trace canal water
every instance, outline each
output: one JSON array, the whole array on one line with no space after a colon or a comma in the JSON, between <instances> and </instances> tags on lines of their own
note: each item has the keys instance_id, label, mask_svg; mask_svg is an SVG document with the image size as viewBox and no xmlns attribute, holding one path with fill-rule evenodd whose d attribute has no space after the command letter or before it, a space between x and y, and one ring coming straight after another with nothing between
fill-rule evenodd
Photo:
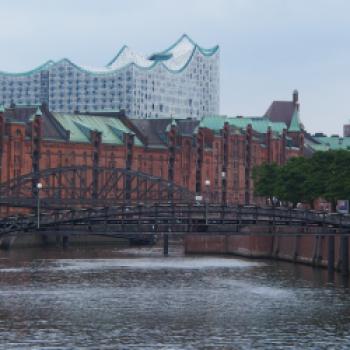
<instances>
[{"instance_id":1,"label":"canal water","mask_svg":"<svg viewBox=\"0 0 350 350\"><path fill-rule=\"evenodd\" d=\"M325 270L316 270L306 266L271 261L245 260L227 256L183 256L180 248L172 248L170 257L164 258L159 248L117 248L113 247L81 248L69 248L62 250L57 248L17 250L0 253L0 349L224 349L350 349L350 296L348 282L337 275L329 276Z\"/></svg>"}]
</instances>

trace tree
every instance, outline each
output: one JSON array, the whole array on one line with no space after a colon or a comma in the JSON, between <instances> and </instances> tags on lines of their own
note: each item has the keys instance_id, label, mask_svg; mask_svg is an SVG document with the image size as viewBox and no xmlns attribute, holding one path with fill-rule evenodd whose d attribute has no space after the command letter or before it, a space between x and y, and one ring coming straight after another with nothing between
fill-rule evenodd
<instances>
[{"instance_id":1,"label":"tree","mask_svg":"<svg viewBox=\"0 0 350 350\"><path fill-rule=\"evenodd\" d=\"M278 177L279 168L276 163L269 164L265 163L261 165L254 168L253 171L254 189L255 195L265 197L269 199L271 204L273 202L273 198L276 194L276 185Z\"/></svg>"},{"instance_id":2,"label":"tree","mask_svg":"<svg viewBox=\"0 0 350 350\"><path fill-rule=\"evenodd\" d=\"M309 185L308 181L310 173L310 164L308 160L303 157L298 157L296 158L291 158L285 165L280 168L279 174L276 186L277 197L281 200L291 202L295 207L298 202L303 202L312 203L317 197L315 193L313 188Z\"/></svg>"},{"instance_id":3,"label":"tree","mask_svg":"<svg viewBox=\"0 0 350 350\"><path fill-rule=\"evenodd\" d=\"M307 202L312 208L315 199L322 197L331 203L333 212L335 209L337 200L342 199L350 199L350 152L347 150L332 150L324 152L315 152L311 158L298 157L289 159L285 165L279 167L275 164L264 164L254 169L253 174L253 178L255 182L255 194L261 196L269 197L271 201L274 195L280 200L292 203L294 207L299 202Z\"/></svg>"},{"instance_id":4,"label":"tree","mask_svg":"<svg viewBox=\"0 0 350 350\"><path fill-rule=\"evenodd\" d=\"M335 208L337 200L342 199L350 199L350 152L346 150L338 150L336 151L329 151L323 156L327 158L327 163L322 170L327 173L324 175L323 186L323 191L321 191L321 196L331 203L333 212Z\"/></svg>"}]
</instances>

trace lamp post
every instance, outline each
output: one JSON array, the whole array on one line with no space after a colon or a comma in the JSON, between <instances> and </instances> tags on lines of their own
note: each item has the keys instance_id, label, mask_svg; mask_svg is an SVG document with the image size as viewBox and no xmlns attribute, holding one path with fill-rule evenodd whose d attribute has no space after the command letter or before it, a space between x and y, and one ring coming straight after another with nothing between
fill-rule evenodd
<instances>
[{"instance_id":1,"label":"lamp post","mask_svg":"<svg viewBox=\"0 0 350 350\"><path fill-rule=\"evenodd\" d=\"M209 198L209 194L210 180L208 179L206 180L205 181L206 190L205 207L205 219L207 225L208 223L208 210Z\"/></svg>"},{"instance_id":2,"label":"lamp post","mask_svg":"<svg viewBox=\"0 0 350 350\"><path fill-rule=\"evenodd\" d=\"M208 178L206 181L205 179L206 193L206 201L209 202L209 193L210 181Z\"/></svg>"},{"instance_id":3,"label":"lamp post","mask_svg":"<svg viewBox=\"0 0 350 350\"><path fill-rule=\"evenodd\" d=\"M227 189L226 182L226 172L224 171L221 172L222 182L222 188L221 201L223 205L226 205L227 197L227 192L226 194Z\"/></svg>"},{"instance_id":4,"label":"lamp post","mask_svg":"<svg viewBox=\"0 0 350 350\"><path fill-rule=\"evenodd\" d=\"M36 186L37 190L37 229L40 229L40 190L41 190L43 186L42 187L42 183L38 182Z\"/></svg>"}]
</instances>

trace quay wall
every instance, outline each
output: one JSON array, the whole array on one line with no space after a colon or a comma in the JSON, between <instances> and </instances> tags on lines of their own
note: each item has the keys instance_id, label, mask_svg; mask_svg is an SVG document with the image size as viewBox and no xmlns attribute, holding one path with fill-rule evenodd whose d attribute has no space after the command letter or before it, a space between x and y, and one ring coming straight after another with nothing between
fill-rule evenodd
<instances>
[{"instance_id":1,"label":"quay wall","mask_svg":"<svg viewBox=\"0 0 350 350\"><path fill-rule=\"evenodd\" d=\"M256 232L255 228L250 228L251 233L242 235L234 235L218 233L198 235L200 234L187 235L184 239L184 249L187 254L231 254L244 257L255 258L277 259L323 267L327 267L328 263L328 251L329 237L326 233L323 235L317 235L310 232L302 232L288 233L276 232L276 234ZM340 269L341 263L341 239L340 235L335 234L334 245L334 269ZM348 251L350 247L348 242Z\"/></svg>"},{"instance_id":2,"label":"quay wall","mask_svg":"<svg viewBox=\"0 0 350 350\"><path fill-rule=\"evenodd\" d=\"M20 235L22 236L11 235L0 238L0 249L30 248L34 247L47 246L54 246L77 245L83 246L86 245L112 245L125 246L129 245L128 239L104 235L96 235L78 234L72 235L60 233L60 234L50 234L31 233L33 234Z\"/></svg>"}]
</instances>

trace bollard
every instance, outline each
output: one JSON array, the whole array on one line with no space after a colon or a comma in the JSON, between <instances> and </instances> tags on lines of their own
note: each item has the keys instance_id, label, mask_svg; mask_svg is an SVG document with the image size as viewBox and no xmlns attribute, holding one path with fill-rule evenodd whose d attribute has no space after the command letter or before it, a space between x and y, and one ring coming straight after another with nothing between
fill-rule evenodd
<instances>
[{"instance_id":1,"label":"bollard","mask_svg":"<svg viewBox=\"0 0 350 350\"><path fill-rule=\"evenodd\" d=\"M335 254L335 239L334 235L330 235L329 237L328 235L328 272L334 272Z\"/></svg>"},{"instance_id":2,"label":"bollard","mask_svg":"<svg viewBox=\"0 0 350 350\"><path fill-rule=\"evenodd\" d=\"M164 256L168 256L169 242L169 236L168 234L164 234L163 237L163 252Z\"/></svg>"},{"instance_id":3,"label":"bollard","mask_svg":"<svg viewBox=\"0 0 350 350\"><path fill-rule=\"evenodd\" d=\"M63 236L62 241L62 245L64 248L68 247L68 240L69 242L68 236Z\"/></svg>"}]
</instances>

